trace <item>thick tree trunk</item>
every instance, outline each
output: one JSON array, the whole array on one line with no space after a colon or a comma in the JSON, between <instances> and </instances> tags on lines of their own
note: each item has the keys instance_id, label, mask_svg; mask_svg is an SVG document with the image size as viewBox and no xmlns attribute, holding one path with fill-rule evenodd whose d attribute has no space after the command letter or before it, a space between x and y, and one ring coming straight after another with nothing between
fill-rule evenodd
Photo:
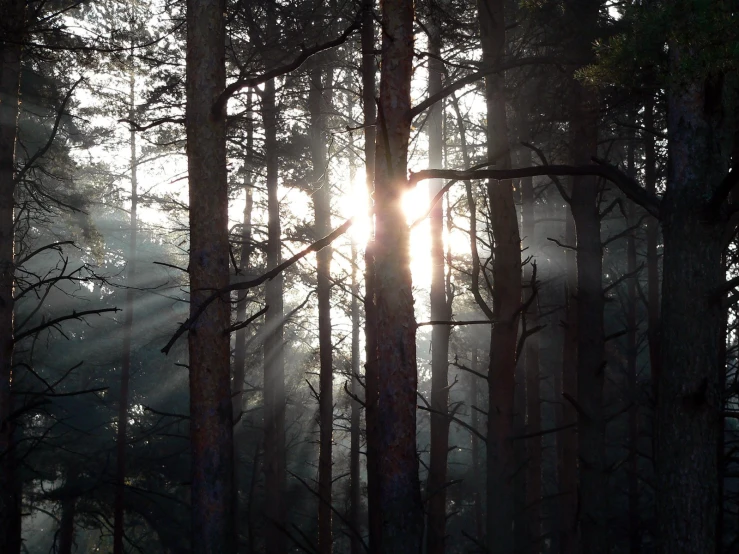
<instances>
[{"instance_id":1,"label":"thick tree trunk","mask_svg":"<svg viewBox=\"0 0 739 554\"><path fill-rule=\"evenodd\" d=\"M13 410L11 393L13 352L14 312L14 231L15 153L20 101L20 76L22 49L20 45L25 31L25 2L21 0L1 0L0 5L0 217L0 543L9 554L19 553L21 548L21 488L16 479L13 446L14 423L8 419Z\"/></svg>"},{"instance_id":2,"label":"thick tree trunk","mask_svg":"<svg viewBox=\"0 0 739 554\"><path fill-rule=\"evenodd\" d=\"M407 554L420 552L423 536L423 517L416 446L417 375L415 333L416 329L410 268L409 231L401 200L407 189L407 155L410 132L410 89L413 66L413 26L414 10L412 0L385 0L382 6L382 59L375 162L375 201L376 239L374 243L378 396L376 413L379 487L379 508L382 514L382 533L380 551L386 554Z\"/></svg>"},{"instance_id":3,"label":"thick tree trunk","mask_svg":"<svg viewBox=\"0 0 739 554\"><path fill-rule=\"evenodd\" d=\"M604 303L602 284L602 250L597 180L589 177L574 177L571 203L577 238L577 316L578 324L577 347L577 379L579 478L579 513L580 537L582 552L608 552L607 535L605 445L605 419L603 405L603 394L605 363L603 315ZM580 92L577 105L571 119L572 130L573 160L574 164L585 164L597 151L597 104L593 93L576 84Z\"/></svg>"},{"instance_id":4,"label":"thick tree trunk","mask_svg":"<svg viewBox=\"0 0 739 554\"><path fill-rule=\"evenodd\" d=\"M538 436L528 440L527 451L526 482L527 525L530 544L528 551L533 554L540 551L542 488L542 438ZM540 352L539 333L535 333L527 338L524 349L524 362L526 381L526 433L538 433L541 429L541 406L539 354ZM534 188L532 178L521 179L522 211L522 240L526 256L537 256L537 244L535 236ZM537 328L539 322L539 299L530 300L535 293L533 265L529 263L524 268L525 300L530 303L525 315L527 329ZM530 167L532 163L531 149L524 149L520 163L520 167Z\"/></svg>"},{"instance_id":5,"label":"thick tree trunk","mask_svg":"<svg viewBox=\"0 0 739 554\"><path fill-rule=\"evenodd\" d=\"M365 250L365 350L366 354L365 369L365 411L367 450L367 480L369 547L372 552L378 552L381 545L382 514L379 502L379 455L377 418L378 402L378 380L375 281L374 192L376 124L376 90L375 75L377 70L375 58L374 0L362 0L362 34L361 38L362 58L362 88L364 136L365 174L368 198L370 229L370 235Z\"/></svg>"},{"instance_id":6,"label":"thick tree trunk","mask_svg":"<svg viewBox=\"0 0 739 554\"><path fill-rule=\"evenodd\" d=\"M130 221L131 225L127 261L127 286L124 312L122 358L117 437L116 442L117 461L116 474L116 488L114 504L114 522L113 545L114 554L124 554L124 523L126 454L130 374L132 351L132 338L136 277L137 236L138 229L137 214L138 197L137 193L138 177L137 172L138 161L135 129L132 127L129 134L131 177L131 200ZM135 69L132 68L129 83L129 119L134 120L135 114Z\"/></svg>"},{"instance_id":7,"label":"thick tree trunk","mask_svg":"<svg viewBox=\"0 0 739 554\"><path fill-rule=\"evenodd\" d=\"M270 307L265 316L264 337L264 445L265 499L265 533L267 554L284 554L287 550L284 528L286 521L286 507L284 498L286 481L285 425L285 369L283 335L284 331L283 276L279 274L266 284L266 304ZM263 113L265 132L266 175L268 199L268 230L267 265L270 269L281 263L281 230L278 193L277 110L275 103L275 84L273 79L265 84L263 96Z\"/></svg>"},{"instance_id":8,"label":"thick tree trunk","mask_svg":"<svg viewBox=\"0 0 739 554\"><path fill-rule=\"evenodd\" d=\"M450 327L446 325L435 325L432 330L431 393L430 463L426 489L428 514L426 548L427 554L444 554L446 534L446 494L448 439L449 432L448 405L449 390L448 385L448 356ZM451 319L451 306L446 296L443 232L443 213L442 202L436 202L430 214L431 256L430 319L438 321L447 321ZM429 145L429 168L442 168L443 146L443 106L441 102L433 106L429 115L428 129ZM441 90L442 85L443 65L439 58L441 50L441 38L437 28L430 23L429 48L429 96ZM442 188L442 180L430 180L429 185L429 196L432 200Z\"/></svg>"},{"instance_id":9,"label":"thick tree trunk","mask_svg":"<svg viewBox=\"0 0 739 554\"><path fill-rule=\"evenodd\" d=\"M213 114L212 106L225 87L225 36L224 5L223 0L187 0L187 147L190 190L190 276L191 314L195 316L201 304L212 292L229 285L228 202L226 159L226 113ZM197 552L230 553L236 549L234 513L232 406L230 380L230 340L226 330L230 321L230 303L219 299L209 305L194 323L188 336L190 375L190 415L192 459L192 506L193 550Z\"/></svg>"},{"instance_id":10,"label":"thick tree trunk","mask_svg":"<svg viewBox=\"0 0 739 554\"><path fill-rule=\"evenodd\" d=\"M686 59L694 55L687 46L672 43L670 47L670 66L674 74L682 77L672 82L668 94L669 166L667 188L662 204L661 219L664 240L661 350L663 367L670 370L659 374L657 421L657 509L658 553L683 554L715 551L718 496L717 450L721 401L719 386L721 340L724 321L721 303L716 300L716 290L723 281L722 260L724 225L721 215L705 214L701 208L711 196L727 171L729 158L723 107L725 101L722 78L715 76L702 77L684 76Z\"/></svg>"},{"instance_id":11,"label":"thick tree trunk","mask_svg":"<svg viewBox=\"0 0 739 554\"><path fill-rule=\"evenodd\" d=\"M513 422L517 339L521 296L521 268L520 237L511 181L489 181L487 189L494 242L493 251L493 323L491 337L488 389L489 399L487 438L487 537L489 553L510 554L514 551L514 501L513 478L516 471L512 439L514 432ZM488 160L500 168L511 168L503 75L493 74L486 77L487 129ZM504 2L500 0L478 0L478 11L484 67L495 67L504 57L505 37Z\"/></svg>"},{"instance_id":12,"label":"thick tree trunk","mask_svg":"<svg viewBox=\"0 0 739 554\"><path fill-rule=\"evenodd\" d=\"M606 425L603 401L603 390L605 378L604 299L602 284L602 249L598 200L598 181L593 177L575 176L573 180L571 203L577 238L577 382L579 485L579 504L578 508L581 552L607 553L609 549L607 518L607 481L605 453L605 431ZM596 91L573 76L570 121L570 150L573 163L577 165L592 163L591 158L597 154L598 138L598 99ZM574 28L586 28L584 32L576 32L569 47L571 54L579 59L590 59L599 16L600 0L570 0L568 7L568 19Z\"/></svg>"},{"instance_id":13,"label":"thick tree trunk","mask_svg":"<svg viewBox=\"0 0 739 554\"><path fill-rule=\"evenodd\" d=\"M333 420L333 366L331 327L331 287L330 272L332 249L330 246L316 252L320 372L319 416L320 424L318 489L319 495L318 518L318 546L321 554L330 554L333 546L332 531L332 442ZM309 108L310 112L311 152L313 167L313 196L316 237L324 237L331 232L330 187L327 149L324 134L326 127L327 102L324 98L324 76L330 81L331 72L325 73L318 65L320 61L314 58L310 76Z\"/></svg>"}]
</instances>

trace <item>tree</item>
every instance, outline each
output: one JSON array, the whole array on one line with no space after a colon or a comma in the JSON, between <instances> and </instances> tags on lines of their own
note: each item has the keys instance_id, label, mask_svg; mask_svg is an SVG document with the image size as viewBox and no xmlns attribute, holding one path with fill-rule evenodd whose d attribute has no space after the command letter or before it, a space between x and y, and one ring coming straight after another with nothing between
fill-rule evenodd
<instances>
[{"instance_id":1,"label":"tree","mask_svg":"<svg viewBox=\"0 0 739 554\"><path fill-rule=\"evenodd\" d=\"M193 551L232 553L236 548L235 534L233 476L233 431L230 376L229 304L224 298L210 303L201 314L197 311L213 292L225 288L229 283L228 202L226 162L226 121L225 106L216 111L214 107L225 86L225 27L223 2L219 0L189 0L187 6L187 144L190 204L190 312L193 320L188 337L190 380L190 418L192 458L192 501Z\"/></svg>"}]
</instances>

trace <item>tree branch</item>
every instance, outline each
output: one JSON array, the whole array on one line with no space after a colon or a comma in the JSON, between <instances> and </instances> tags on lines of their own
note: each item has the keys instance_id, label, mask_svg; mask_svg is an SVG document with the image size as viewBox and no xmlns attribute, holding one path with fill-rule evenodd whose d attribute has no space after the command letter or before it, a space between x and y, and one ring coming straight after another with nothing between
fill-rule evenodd
<instances>
[{"instance_id":1,"label":"tree branch","mask_svg":"<svg viewBox=\"0 0 739 554\"><path fill-rule=\"evenodd\" d=\"M340 45L346 42L353 33L361 28L361 21L359 13L353 23L337 38L327 42L305 49L290 63L272 69L262 74L246 78L242 78L227 86L225 90L221 93L213 105L212 112L214 116L219 117L223 112L229 99L242 89L249 87L255 87L277 77L291 72L297 69L305 63L308 59L316 54Z\"/></svg>"},{"instance_id":2,"label":"tree branch","mask_svg":"<svg viewBox=\"0 0 739 554\"><path fill-rule=\"evenodd\" d=\"M174 344L192 325L212 302L223 295L236 290L248 290L270 280L312 252L317 252L330 244L337 238L346 232L353 223L353 219L348 219L339 227L326 236L313 243L284 262L254 279L232 284L216 291L207 298L203 302L191 316L180 326L161 352L168 354Z\"/></svg>"},{"instance_id":3,"label":"tree branch","mask_svg":"<svg viewBox=\"0 0 739 554\"><path fill-rule=\"evenodd\" d=\"M70 314L54 319L21 333L14 337L13 342L15 343L27 337L37 333L47 328L55 326L64 321L74 319L79 320L83 317L89 315L99 315L108 312L117 312L121 310L116 307L112 308L107 308L95 310L91 310L80 312L73 312Z\"/></svg>"}]
</instances>

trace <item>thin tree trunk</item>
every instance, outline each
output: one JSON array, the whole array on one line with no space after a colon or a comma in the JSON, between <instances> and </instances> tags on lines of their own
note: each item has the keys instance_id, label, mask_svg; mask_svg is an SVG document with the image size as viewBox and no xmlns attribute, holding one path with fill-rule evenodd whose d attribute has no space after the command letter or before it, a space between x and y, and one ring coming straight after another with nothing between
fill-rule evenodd
<instances>
[{"instance_id":1,"label":"thin tree trunk","mask_svg":"<svg viewBox=\"0 0 739 554\"><path fill-rule=\"evenodd\" d=\"M475 538L479 541L484 540L484 522L482 504L479 489L479 482L472 482L472 497L474 514L475 532ZM470 408L470 424L473 429L478 430L480 429L477 407L478 397L476 376L468 372L468 401ZM478 437L475 433L471 433L471 445L472 473L473 479L477 479L481 473L480 462L480 446ZM478 359L478 352L476 348L472 354L471 364L474 371L479 373L480 365Z\"/></svg>"},{"instance_id":2,"label":"thin tree trunk","mask_svg":"<svg viewBox=\"0 0 739 554\"><path fill-rule=\"evenodd\" d=\"M660 311L659 266L658 252L659 222L654 218L648 218L646 224L646 241L648 336L653 397L656 401L660 368L660 346L659 342ZM646 189L651 195L656 195L657 170L656 149L656 139L653 133L648 132L644 134L645 170L645 183ZM644 108L644 126L648 129L654 129L654 100L650 94Z\"/></svg>"},{"instance_id":3,"label":"thin tree trunk","mask_svg":"<svg viewBox=\"0 0 739 554\"><path fill-rule=\"evenodd\" d=\"M511 554L514 550L514 499L513 478L516 470L512 439L514 432L513 424L517 338L521 297L521 268L520 237L511 181L488 181L487 190L494 241L493 282L493 324L491 333L490 360L488 386L489 402L487 434L487 545L490 552L496 554ZM502 168L511 168L503 74L493 74L486 77L487 128L487 159ZM503 60L505 45L504 0L478 0L478 12L481 37L483 67L494 67Z\"/></svg>"},{"instance_id":4,"label":"thin tree trunk","mask_svg":"<svg viewBox=\"0 0 739 554\"><path fill-rule=\"evenodd\" d=\"M331 327L331 287L330 272L332 249L330 246L317 252L317 281L320 372L319 416L320 424L318 489L320 499L318 509L318 546L321 554L330 554L333 546L332 531L332 447L333 415L333 366ZM324 76L330 81L331 72L324 72L318 65L320 59L313 58L310 76L309 108L310 114L311 150L313 169L315 233L317 237L324 237L331 231L330 218L330 184L328 174L328 157L325 138L327 103L324 98Z\"/></svg>"},{"instance_id":5,"label":"thin tree trunk","mask_svg":"<svg viewBox=\"0 0 739 554\"><path fill-rule=\"evenodd\" d=\"M283 291L284 281L281 273L266 283L266 304L270 307L265 316L264 363L264 464L266 495L265 500L265 533L267 554L284 554L287 550L285 535L283 530L286 523L286 507L284 498L286 483L285 416L286 397L285 386ZM266 177L268 198L268 228L267 267L272 268L281 263L281 231L278 192L277 111L275 100L275 84L273 79L265 84L263 95L263 112L265 135Z\"/></svg>"},{"instance_id":6,"label":"thin tree trunk","mask_svg":"<svg viewBox=\"0 0 739 554\"><path fill-rule=\"evenodd\" d=\"M77 503L77 496L73 490L66 492L61 500L61 516L57 539L58 539L58 545L56 550L56 554L72 554L74 544L76 507ZM74 477L68 478L65 487L69 487L71 483L76 477L76 473L71 473Z\"/></svg>"},{"instance_id":7,"label":"thin tree trunk","mask_svg":"<svg viewBox=\"0 0 739 554\"><path fill-rule=\"evenodd\" d=\"M565 310L565 327L563 339L561 393L558 398L557 421L558 427L563 427L577 422L577 413L569 398L577 398L578 383L577 378L577 342L578 330L576 289L577 285L576 257L569 248L565 253L565 284L564 288ZM576 554L578 550L577 522L578 500L577 478L578 466L578 434L575 428L560 431L557 442L558 454L558 470L560 503L558 512L560 539L561 554ZM569 208L565 206L565 244L569 246L576 242L574 221Z\"/></svg>"},{"instance_id":8,"label":"thin tree trunk","mask_svg":"<svg viewBox=\"0 0 739 554\"><path fill-rule=\"evenodd\" d=\"M410 268L409 231L401 200L407 189L407 154L410 135L410 89L413 66L413 29L414 9L412 0L385 0L382 6L382 56L375 175L375 197L376 237L373 247L375 258L375 283L378 398L376 413L379 481L379 508L382 513L382 534L380 552L387 554L407 554L420 552L423 536L423 517L416 445L417 372L415 335L416 329Z\"/></svg>"},{"instance_id":9,"label":"thin tree trunk","mask_svg":"<svg viewBox=\"0 0 739 554\"><path fill-rule=\"evenodd\" d=\"M195 315L208 296L229 284L228 199L226 161L226 113L213 114L212 106L225 87L225 24L222 0L189 0L187 4L187 147L190 190L190 315ZM230 375L230 340L226 330L230 321L230 307L228 302L219 300L210 304L198 318L188 336L190 375L190 424L192 457L192 507L193 551L205 553L232 553L236 547L233 475L233 435Z\"/></svg>"},{"instance_id":10,"label":"thin tree trunk","mask_svg":"<svg viewBox=\"0 0 739 554\"><path fill-rule=\"evenodd\" d=\"M120 392L118 412L118 424L116 444L117 457L116 476L116 488L114 504L114 522L113 545L114 554L124 554L124 521L126 462L126 453L130 375L132 351L132 336L136 279L137 234L138 230L137 211L138 200L137 191L138 179L137 174L138 164L136 130L132 126L129 135L131 175L131 190L130 231L127 261L127 286L124 313L122 358ZM129 119L133 121L135 117L135 68L132 68L129 83Z\"/></svg>"},{"instance_id":11,"label":"thin tree trunk","mask_svg":"<svg viewBox=\"0 0 739 554\"><path fill-rule=\"evenodd\" d=\"M526 497L528 529L530 545L528 551L533 554L540 551L542 500L542 438L538 436L528 440L527 457ZM526 433L536 433L541 430L540 365L539 360L540 348L538 332L525 339L524 356L526 383ZM536 257L535 218L534 206L535 202L533 182L533 178L525 178L521 180L522 209L522 239L524 247L528 247L524 255ZM524 268L525 299L528 303L535 293L533 266L530 262ZM534 298L526 312L526 329L534 329L539 323L539 300ZM521 167L530 167L532 163L531 149L522 150ZM523 125L527 126L528 122L524 120Z\"/></svg>"},{"instance_id":12,"label":"thin tree trunk","mask_svg":"<svg viewBox=\"0 0 739 554\"><path fill-rule=\"evenodd\" d=\"M349 522L354 530L361 532L362 527L360 518L361 504L360 457L360 424L361 408L358 400L361 386L359 381L360 363L360 317L358 297L360 292L357 274L357 251L356 246L352 240L351 253L351 263L352 267L351 280L351 290L352 294L351 305L352 334L351 351L351 389L352 393L350 423L350 507ZM356 534L352 533L351 540L351 554L359 554L363 552L361 543Z\"/></svg>"},{"instance_id":13,"label":"thin tree trunk","mask_svg":"<svg viewBox=\"0 0 739 554\"><path fill-rule=\"evenodd\" d=\"M719 386L721 338L724 320L721 302L715 300L715 292L724 279L722 261L725 214L705 214L701 208L712 195L728 170L729 155L726 136L724 79L715 76L697 77L683 70L693 53L687 46L673 42L670 46L670 70L681 78L672 81L668 93L669 165L667 187L660 212L664 242L662 304L661 362L671 371L660 373L657 416L657 511L658 553L685 554L699 552L715 552L718 493L717 451L721 397Z\"/></svg>"},{"instance_id":14,"label":"thin tree trunk","mask_svg":"<svg viewBox=\"0 0 739 554\"><path fill-rule=\"evenodd\" d=\"M626 321L627 333L626 340L628 396L629 407L628 412L629 440L629 447L627 459L628 483L628 509L630 554L639 554L641 550L641 541L639 503L638 445L639 439L637 368L638 346L637 342L638 326L636 309L637 303L637 263L636 240L637 229L632 229L627 239L627 264L626 273L631 276L627 282L627 313ZM630 132L627 155L627 169L630 176L636 179L634 134ZM634 227L637 223L634 213L634 206L630 205L627 208L627 227Z\"/></svg>"},{"instance_id":15,"label":"thin tree trunk","mask_svg":"<svg viewBox=\"0 0 739 554\"><path fill-rule=\"evenodd\" d=\"M245 201L242 226L239 271L244 279L249 278L250 258L253 250L252 239L253 187L252 181L253 145L254 130L252 122L247 122L246 153L244 183ZM238 423L242 414L244 394L244 383L246 368L247 337L248 331L246 327L237 331L235 335L233 376L232 383L233 405L233 421ZM236 314L236 322L246 321L248 295L246 291L237 293ZM252 95L250 90L247 97L247 112L251 114L252 104Z\"/></svg>"},{"instance_id":16,"label":"thin tree trunk","mask_svg":"<svg viewBox=\"0 0 739 554\"><path fill-rule=\"evenodd\" d=\"M426 489L428 521L427 525L426 552L430 554L444 554L446 534L446 492L449 421L447 414L449 393L448 382L448 356L450 327L446 325L435 325L432 329L431 392L430 463ZM446 297L443 232L443 214L442 201L433 206L430 214L431 254L430 319L438 321L447 321L451 319L451 306ZM442 168L443 134L443 105L440 101L431 108L428 125L429 149L429 168ZM442 87L443 65L439 58L441 51L441 37L438 29L432 22L429 26L429 96L437 93ZM429 185L429 196L432 200L442 188L442 180L430 180Z\"/></svg>"},{"instance_id":17,"label":"thin tree trunk","mask_svg":"<svg viewBox=\"0 0 739 554\"><path fill-rule=\"evenodd\" d=\"M379 455L377 418L379 385L378 380L375 281L374 185L376 128L376 92L375 75L377 70L375 58L374 0L362 0L362 87L363 109L365 172L369 211L370 235L365 250L365 349L366 353L365 372L365 411L367 450L367 479L369 545L371 552L378 552L381 546L382 516L379 493Z\"/></svg>"},{"instance_id":18,"label":"thin tree trunk","mask_svg":"<svg viewBox=\"0 0 739 554\"><path fill-rule=\"evenodd\" d=\"M22 51L21 43L25 30L25 2L21 0L1 0L0 13L4 15L0 27L0 95L0 196L0 292L0 542L9 554L19 553L21 548L21 489L15 474L15 456L13 450L13 435L15 424L8 419L13 410L11 385L12 379L14 320L14 235L15 152L20 106L20 75Z\"/></svg>"}]
</instances>

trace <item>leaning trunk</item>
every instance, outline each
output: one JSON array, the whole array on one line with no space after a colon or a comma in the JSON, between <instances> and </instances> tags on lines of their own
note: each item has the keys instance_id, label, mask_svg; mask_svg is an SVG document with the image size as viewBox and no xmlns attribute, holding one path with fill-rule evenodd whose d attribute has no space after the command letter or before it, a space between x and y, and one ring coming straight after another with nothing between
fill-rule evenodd
<instances>
[{"instance_id":1,"label":"leaning trunk","mask_svg":"<svg viewBox=\"0 0 739 554\"><path fill-rule=\"evenodd\" d=\"M226 161L226 120L224 112L213 113L214 103L225 87L225 23L221 0L188 0L187 7L187 146L190 191L190 317L197 315L201 305L215 291L229 285L228 200ZM192 461L192 505L193 551L228 553L236 551L236 538L234 514L232 404L230 382L230 343L227 331L230 319L230 303L218 299L210 304L192 324L188 335L190 378L190 418Z\"/></svg>"}]
</instances>

